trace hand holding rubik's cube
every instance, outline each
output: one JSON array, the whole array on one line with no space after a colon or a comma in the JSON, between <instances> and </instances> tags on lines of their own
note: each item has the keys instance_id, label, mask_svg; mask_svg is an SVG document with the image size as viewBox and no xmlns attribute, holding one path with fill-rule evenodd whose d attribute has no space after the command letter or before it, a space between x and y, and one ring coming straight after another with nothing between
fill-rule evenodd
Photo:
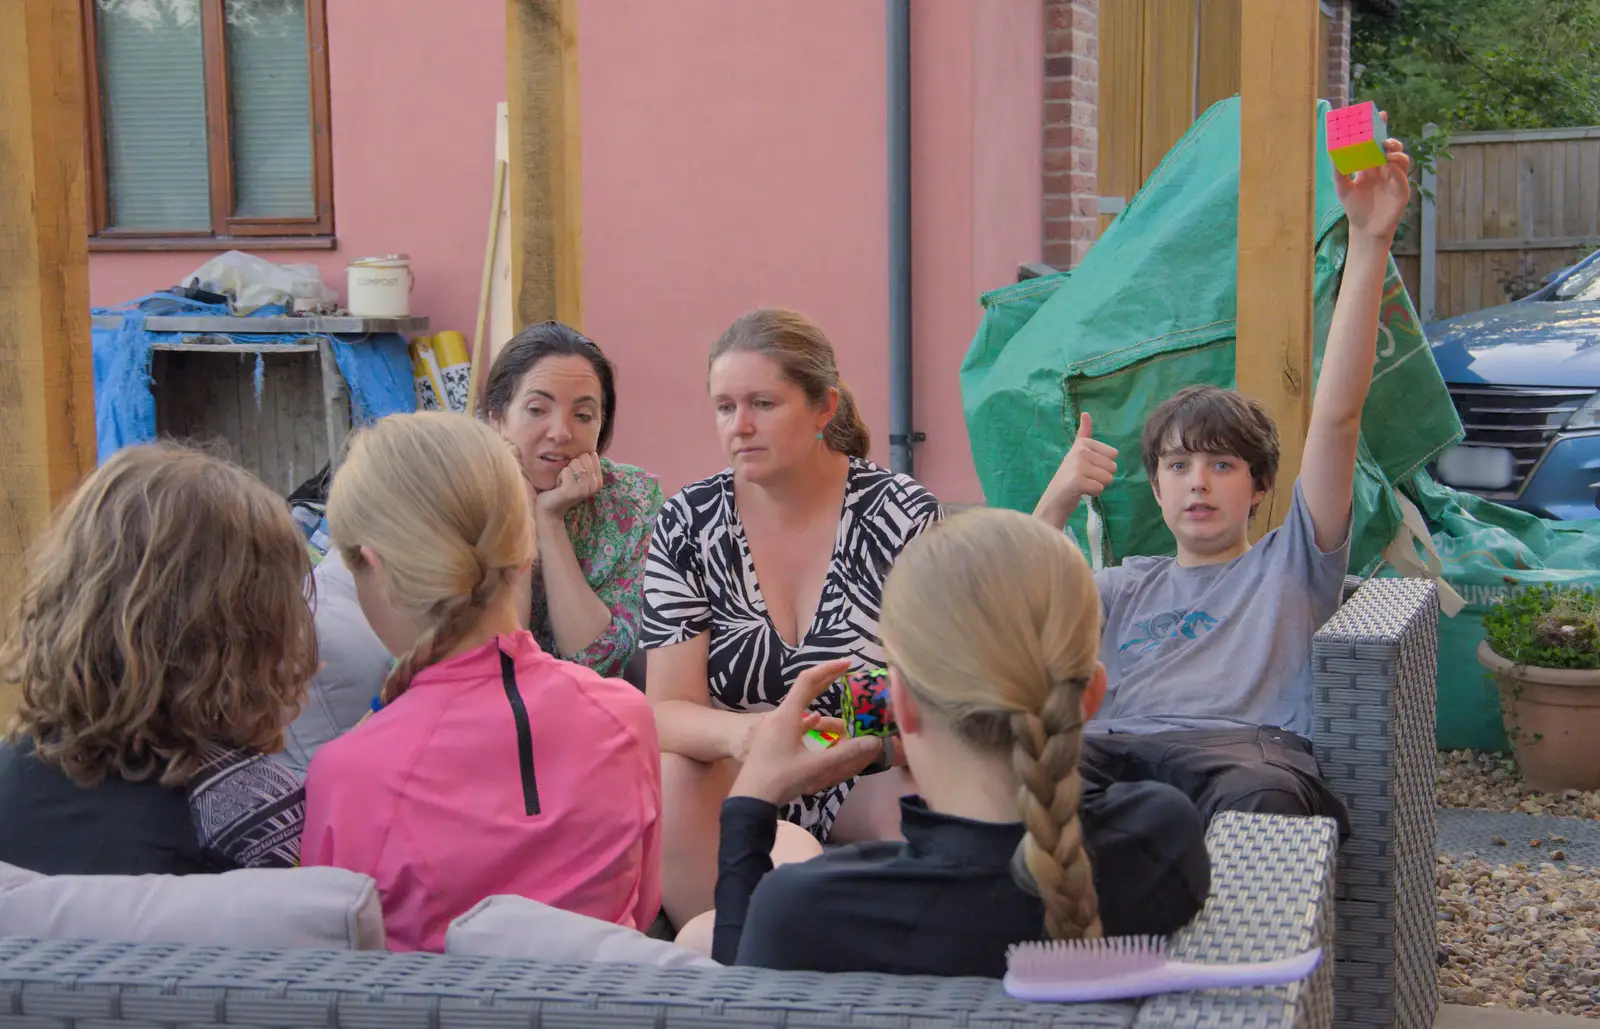
<instances>
[{"instance_id":1,"label":"hand holding rubik's cube","mask_svg":"<svg viewBox=\"0 0 1600 1029\"><path fill-rule=\"evenodd\" d=\"M1325 124L1327 148L1337 172L1347 176L1365 170L1385 166L1388 160L1383 145L1388 134L1386 123L1375 104L1369 101L1347 107L1329 110L1326 115Z\"/></svg>"},{"instance_id":2,"label":"hand holding rubik's cube","mask_svg":"<svg viewBox=\"0 0 1600 1029\"><path fill-rule=\"evenodd\" d=\"M898 732L890 704L888 673L882 669L869 669L850 673L839 680L842 720L844 724L844 736L850 738L861 736L891 737ZM813 749L824 749L838 740L838 735L813 729L807 735L807 745ZM876 762L865 771L871 772L887 767L887 762Z\"/></svg>"}]
</instances>

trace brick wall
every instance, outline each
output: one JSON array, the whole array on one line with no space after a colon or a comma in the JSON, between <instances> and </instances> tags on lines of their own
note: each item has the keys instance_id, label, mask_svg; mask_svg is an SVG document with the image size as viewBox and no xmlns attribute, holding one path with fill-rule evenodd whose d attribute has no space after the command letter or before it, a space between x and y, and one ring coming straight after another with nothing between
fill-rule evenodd
<instances>
[{"instance_id":1,"label":"brick wall","mask_svg":"<svg viewBox=\"0 0 1600 1029\"><path fill-rule=\"evenodd\" d=\"M1331 4L1334 11L1329 32L1329 51L1327 59L1327 73L1329 81L1325 85L1325 96L1334 107L1350 104L1350 78L1351 66L1350 55L1352 0L1334 0Z\"/></svg>"},{"instance_id":2,"label":"brick wall","mask_svg":"<svg viewBox=\"0 0 1600 1029\"><path fill-rule=\"evenodd\" d=\"M1099 0L1043 0L1046 22L1044 141L1044 262L1061 269L1073 267L1086 254L1097 233L1098 14Z\"/></svg>"}]
</instances>

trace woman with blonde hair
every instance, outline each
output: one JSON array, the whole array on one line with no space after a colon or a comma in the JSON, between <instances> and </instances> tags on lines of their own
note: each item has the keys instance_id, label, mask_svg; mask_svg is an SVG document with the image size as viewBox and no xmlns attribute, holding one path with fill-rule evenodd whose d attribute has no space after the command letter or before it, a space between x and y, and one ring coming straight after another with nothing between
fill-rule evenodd
<instances>
[{"instance_id":1,"label":"woman with blonde hair","mask_svg":"<svg viewBox=\"0 0 1600 1029\"><path fill-rule=\"evenodd\" d=\"M713 956L726 963L809 970L1001 976L1008 945L1028 940L1174 932L1196 915L1209 889L1209 866L1199 814L1182 792L1155 782L1084 785L1077 767L1082 726L1103 697L1107 676L1097 658L1101 614L1094 581L1082 555L1060 533L1021 513L990 508L960 515L916 538L903 552L885 586L880 626L888 663L891 705L920 795L902 801L903 843L865 843L773 869L769 855L780 805L858 761L873 744L853 739L816 753L802 745L807 706L845 666L837 661L804 672L779 708L755 729L748 757L721 812L721 842Z\"/></svg>"},{"instance_id":2,"label":"woman with blonde hair","mask_svg":"<svg viewBox=\"0 0 1600 1029\"><path fill-rule=\"evenodd\" d=\"M490 894L515 894L603 920L644 929L660 908L660 775L655 729L648 702L634 688L544 652L526 627L535 547L524 477L508 448L491 428L461 414L393 415L356 435L331 487L328 511L332 542L353 574L358 601L376 635L396 658L373 717L320 749L309 766L304 862L359 870L378 881L390 949L442 951L447 923Z\"/></svg>"},{"instance_id":3,"label":"woman with blonde hair","mask_svg":"<svg viewBox=\"0 0 1600 1029\"><path fill-rule=\"evenodd\" d=\"M656 521L646 571L641 644L648 649L647 687L660 727L666 809L665 878L667 915L678 927L712 907L717 865L717 811L750 747L751 731L782 698L801 669L820 661L847 659L857 669L883 665L877 628L883 579L904 545L941 517L937 499L916 481L868 461L871 437L839 370L833 347L818 326L794 311L761 308L737 318L710 350L707 386L729 468L686 487L666 503ZM879 838L897 833L899 795L911 788L900 768L857 779L852 770L787 805L780 857L810 856L824 843ZM839 715L837 690L815 698L820 715Z\"/></svg>"},{"instance_id":4,"label":"woman with blonde hair","mask_svg":"<svg viewBox=\"0 0 1600 1029\"><path fill-rule=\"evenodd\" d=\"M190 874L250 866L289 866L297 860L305 801L299 777L264 756L278 751L317 664L316 639L304 585L311 568L306 549L283 501L247 471L204 453L169 443L122 449L83 481L32 551L17 613L0 656L0 693L17 688L21 703L0 751L0 860L47 874Z\"/></svg>"}]
</instances>

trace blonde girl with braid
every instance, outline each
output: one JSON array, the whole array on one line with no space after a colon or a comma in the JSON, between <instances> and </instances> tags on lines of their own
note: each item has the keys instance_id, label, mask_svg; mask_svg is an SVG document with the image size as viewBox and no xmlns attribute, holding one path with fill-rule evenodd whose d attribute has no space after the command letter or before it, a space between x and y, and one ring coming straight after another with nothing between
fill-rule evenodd
<instances>
[{"instance_id":1,"label":"blonde girl with braid","mask_svg":"<svg viewBox=\"0 0 1600 1029\"><path fill-rule=\"evenodd\" d=\"M1196 915L1210 886L1200 815L1181 791L1162 783L1085 781L1078 770L1082 726L1103 697L1107 677L1098 657L1101 611L1092 575L1081 553L1057 530L1018 512L987 508L962 514L929 529L906 547L886 580L880 626L890 675L891 704L917 794L902 801L901 826L906 842L873 842L831 850L809 861L772 868L769 855L779 805L860 762L876 744L854 739L817 752L802 744L808 705L846 666L836 662L810 668L756 731L759 735L723 808L712 956L724 962L794 969L999 977L1009 944L1036 939L1172 933Z\"/></svg>"},{"instance_id":2,"label":"blonde girl with braid","mask_svg":"<svg viewBox=\"0 0 1600 1029\"><path fill-rule=\"evenodd\" d=\"M320 747L308 770L304 864L341 866L370 875L378 882L390 949L442 951L447 924L489 895L510 893L643 931L660 910L660 757L650 705L635 688L544 652L525 626L535 550L524 477L509 450L491 428L462 414L393 415L357 435L331 486L328 511L332 541L352 573L359 605L376 635L396 658L373 715L352 731Z\"/></svg>"}]
</instances>

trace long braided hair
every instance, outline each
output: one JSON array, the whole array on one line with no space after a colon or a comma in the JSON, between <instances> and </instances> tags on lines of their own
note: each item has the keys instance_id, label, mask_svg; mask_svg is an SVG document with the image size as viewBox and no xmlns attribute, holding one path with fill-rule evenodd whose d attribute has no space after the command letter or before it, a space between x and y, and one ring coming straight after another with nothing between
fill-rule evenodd
<instances>
[{"instance_id":1,"label":"long braided hair","mask_svg":"<svg viewBox=\"0 0 1600 1029\"><path fill-rule=\"evenodd\" d=\"M1018 809L1027 830L1023 856L1046 908L1045 930L1055 940L1101 936L1098 902L1078 816L1081 782L1078 769L1085 689L1097 665L1102 607L1084 556L1058 531L1017 511L981 509L957 515L916 538L900 555L885 585L879 629L890 665L899 670L916 699L944 718L960 738L980 749L1009 752L1018 784Z\"/></svg>"},{"instance_id":2,"label":"long braided hair","mask_svg":"<svg viewBox=\"0 0 1600 1029\"><path fill-rule=\"evenodd\" d=\"M426 628L409 652L400 656L384 683L381 698L387 704L402 694L417 673L437 661L481 618L490 603L534 556L534 542L523 479L514 457L491 428L462 414L428 412L390 416L353 436L349 453L334 477L328 500L329 531L349 568L361 569L363 546L377 555L384 569L391 603L421 614Z\"/></svg>"}]
</instances>

